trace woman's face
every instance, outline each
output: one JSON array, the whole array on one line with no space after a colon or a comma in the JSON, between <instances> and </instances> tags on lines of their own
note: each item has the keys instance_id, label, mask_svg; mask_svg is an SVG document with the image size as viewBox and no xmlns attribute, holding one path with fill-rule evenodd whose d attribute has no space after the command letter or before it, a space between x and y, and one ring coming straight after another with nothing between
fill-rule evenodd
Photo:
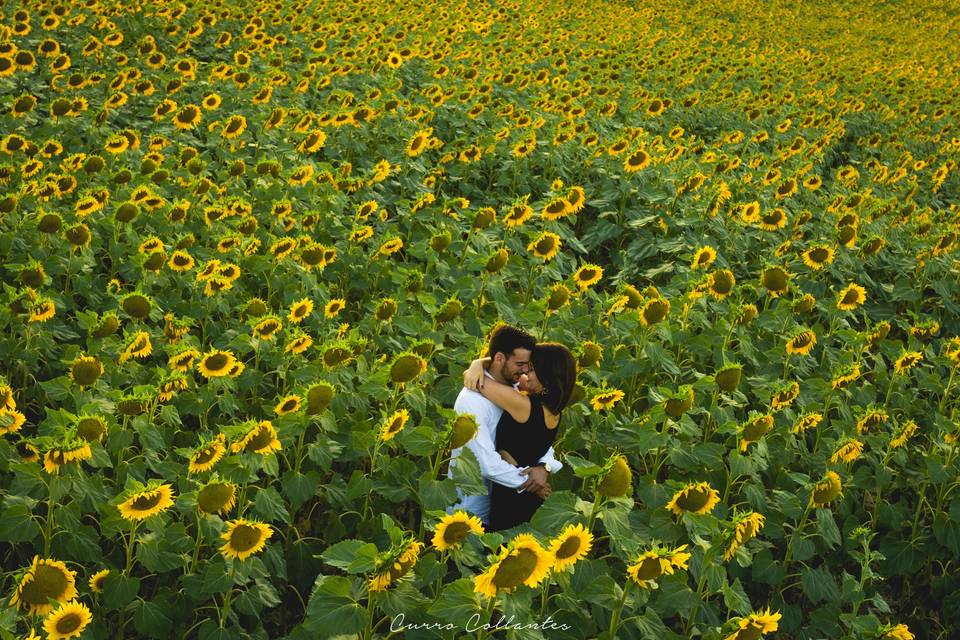
<instances>
[{"instance_id":1,"label":"woman's face","mask_svg":"<svg viewBox=\"0 0 960 640\"><path fill-rule=\"evenodd\" d=\"M543 391L543 386L540 382L534 369L531 367L527 374L521 375L519 381L519 388L521 391L525 391L532 395L538 394Z\"/></svg>"}]
</instances>

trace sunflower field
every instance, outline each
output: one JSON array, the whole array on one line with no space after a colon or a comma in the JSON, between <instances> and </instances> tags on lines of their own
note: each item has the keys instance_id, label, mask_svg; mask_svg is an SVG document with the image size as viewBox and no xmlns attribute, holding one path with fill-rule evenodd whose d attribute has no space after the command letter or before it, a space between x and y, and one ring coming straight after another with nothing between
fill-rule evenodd
<instances>
[{"instance_id":1,"label":"sunflower field","mask_svg":"<svg viewBox=\"0 0 960 640\"><path fill-rule=\"evenodd\" d=\"M0 639L535 638L944 640L960 637L960 383L959 14L951 1L777 2L434 0L430 2L40 0L3 4L0 33ZM471 439L478 425L451 410L466 367L499 321L570 346L578 360L577 388L555 445L565 468L551 477L552 494L527 526L488 533L476 517L452 510L458 491L482 491L478 463L467 451L448 478L450 451Z\"/></svg>"}]
</instances>

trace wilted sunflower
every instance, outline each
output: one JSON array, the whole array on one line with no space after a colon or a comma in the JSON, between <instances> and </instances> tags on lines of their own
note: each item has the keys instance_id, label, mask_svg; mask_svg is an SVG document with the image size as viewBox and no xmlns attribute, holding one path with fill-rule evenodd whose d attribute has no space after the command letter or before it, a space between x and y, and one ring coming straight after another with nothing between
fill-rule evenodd
<instances>
[{"instance_id":1,"label":"wilted sunflower","mask_svg":"<svg viewBox=\"0 0 960 640\"><path fill-rule=\"evenodd\" d=\"M885 423L889 420L889 416L885 410L875 407L871 407L859 418L856 425L857 429L857 433L861 435L872 431L877 427Z\"/></svg>"},{"instance_id":2,"label":"wilted sunflower","mask_svg":"<svg viewBox=\"0 0 960 640\"><path fill-rule=\"evenodd\" d=\"M899 448L905 445L909 438L917 431L918 426L914 420L908 420L898 431L894 437L890 440L889 444L891 449Z\"/></svg>"},{"instance_id":3,"label":"wilted sunflower","mask_svg":"<svg viewBox=\"0 0 960 640\"><path fill-rule=\"evenodd\" d=\"M624 398L624 392L618 389L602 389L592 397L590 401L591 407L598 412L611 409L613 406Z\"/></svg>"},{"instance_id":4,"label":"wilted sunflower","mask_svg":"<svg viewBox=\"0 0 960 640\"><path fill-rule=\"evenodd\" d=\"M197 506L200 511L210 515L223 514L231 510L236 502L236 485L229 482L220 481L214 473L214 479L212 479L199 490L197 496Z\"/></svg>"},{"instance_id":5,"label":"wilted sunflower","mask_svg":"<svg viewBox=\"0 0 960 640\"><path fill-rule=\"evenodd\" d=\"M796 380L780 385L774 392L771 397L771 408L775 411L789 406L799 395L799 384Z\"/></svg>"},{"instance_id":6,"label":"wilted sunflower","mask_svg":"<svg viewBox=\"0 0 960 640\"><path fill-rule=\"evenodd\" d=\"M836 308L844 311L853 310L864 303L866 298L866 289L856 284L852 283L841 291L837 299Z\"/></svg>"},{"instance_id":7,"label":"wilted sunflower","mask_svg":"<svg viewBox=\"0 0 960 640\"><path fill-rule=\"evenodd\" d=\"M848 463L853 461L863 453L864 444L858 440L849 438L845 438L835 449L829 461L833 463L844 462Z\"/></svg>"},{"instance_id":8,"label":"wilted sunflower","mask_svg":"<svg viewBox=\"0 0 960 640\"><path fill-rule=\"evenodd\" d=\"M960 337L952 337L946 343L944 349L944 354L950 361L954 367L960 366Z\"/></svg>"},{"instance_id":9,"label":"wilted sunflower","mask_svg":"<svg viewBox=\"0 0 960 640\"><path fill-rule=\"evenodd\" d=\"M236 453L254 453L262 455L266 455L275 451L279 451L282 447L275 429L269 420L261 420L259 421L252 421L252 425L239 440L231 444L231 452Z\"/></svg>"},{"instance_id":10,"label":"wilted sunflower","mask_svg":"<svg viewBox=\"0 0 960 640\"><path fill-rule=\"evenodd\" d=\"M31 304L28 322L32 323L39 322L45 322L54 317L56 312L55 305L52 299L45 297L41 297Z\"/></svg>"},{"instance_id":11,"label":"wilted sunflower","mask_svg":"<svg viewBox=\"0 0 960 640\"><path fill-rule=\"evenodd\" d=\"M923 359L923 353L916 351L904 351L897 359L894 363L894 370L897 375L901 375L915 366Z\"/></svg>"},{"instance_id":12,"label":"wilted sunflower","mask_svg":"<svg viewBox=\"0 0 960 640\"><path fill-rule=\"evenodd\" d=\"M131 491L128 498L117 505L120 515L128 521L139 521L157 515L174 505L172 486L163 483L137 491Z\"/></svg>"},{"instance_id":13,"label":"wilted sunflower","mask_svg":"<svg viewBox=\"0 0 960 640\"><path fill-rule=\"evenodd\" d=\"M368 581L368 590L372 592L377 591L384 591L401 578L416 564L424 544L416 540L407 540L400 548L377 567L377 572Z\"/></svg>"},{"instance_id":14,"label":"wilted sunflower","mask_svg":"<svg viewBox=\"0 0 960 640\"><path fill-rule=\"evenodd\" d=\"M715 261L717 254L715 248L708 246L703 246L698 248L691 261L691 268L695 270L707 268Z\"/></svg>"},{"instance_id":15,"label":"wilted sunflower","mask_svg":"<svg viewBox=\"0 0 960 640\"><path fill-rule=\"evenodd\" d=\"M147 358L152 352L152 345L149 333L145 331L140 331L130 340L119 358L121 363L133 358Z\"/></svg>"},{"instance_id":16,"label":"wilted sunflower","mask_svg":"<svg viewBox=\"0 0 960 640\"><path fill-rule=\"evenodd\" d=\"M31 615L46 615L55 608L47 601L51 599L61 603L67 602L78 596L75 584L76 573L68 568L63 562L52 559L42 559L36 554L29 568L23 573L10 599L10 606L25 607Z\"/></svg>"},{"instance_id":17,"label":"wilted sunflower","mask_svg":"<svg viewBox=\"0 0 960 640\"><path fill-rule=\"evenodd\" d=\"M818 412L809 412L798 418L794 424L792 431L794 434L798 434L802 433L808 429L815 427L822 421L823 415Z\"/></svg>"},{"instance_id":18,"label":"wilted sunflower","mask_svg":"<svg viewBox=\"0 0 960 640\"><path fill-rule=\"evenodd\" d=\"M702 515L709 513L719 501L720 497L718 492L710 487L707 482L687 483L682 489L676 492L665 507L678 516L687 513Z\"/></svg>"},{"instance_id":19,"label":"wilted sunflower","mask_svg":"<svg viewBox=\"0 0 960 640\"><path fill-rule=\"evenodd\" d=\"M271 525L241 518L227 522L228 529L220 536L225 542L220 548L221 553L227 558L243 560L250 556L263 550L266 545L266 541L274 534Z\"/></svg>"},{"instance_id":20,"label":"wilted sunflower","mask_svg":"<svg viewBox=\"0 0 960 640\"><path fill-rule=\"evenodd\" d=\"M452 514L444 515L435 529L431 544L439 551L445 551L459 546L470 533L482 535L485 531L479 518L464 511L458 510Z\"/></svg>"},{"instance_id":21,"label":"wilted sunflower","mask_svg":"<svg viewBox=\"0 0 960 640\"><path fill-rule=\"evenodd\" d=\"M891 625L889 624L881 626L878 630L878 637L882 640L915 640L915 636L909 629L907 625L900 623L901 624Z\"/></svg>"},{"instance_id":22,"label":"wilted sunflower","mask_svg":"<svg viewBox=\"0 0 960 640\"><path fill-rule=\"evenodd\" d=\"M787 355L808 355L817 342L816 334L812 330L803 328L795 332L791 338L787 342L785 347Z\"/></svg>"},{"instance_id":23,"label":"wilted sunflower","mask_svg":"<svg viewBox=\"0 0 960 640\"><path fill-rule=\"evenodd\" d=\"M207 442L202 444L195 449L189 460L188 467L188 473L201 473L211 470L227 452L224 444L225 438L224 434L219 434L213 441Z\"/></svg>"},{"instance_id":24,"label":"wilted sunflower","mask_svg":"<svg viewBox=\"0 0 960 640\"><path fill-rule=\"evenodd\" d=\"M729 561L734 555L739 548L749 540L755 537L760 530L764 526L765 519L762 514L755 512L748 512L739 514L734 517L732 534L730 542L723 556L723 561Z\"/></svg>"},{"instance_id":25,"label":"wilted sunflower","mask_svg":"<svg viewBox=\"0 0 960 640\"><path fill-rule=\"evenodd\" d=\"M859 362L844 364L832 374L831 385L833 389L844 388L854 381L860 378L861 372Z\"/></svg>"},{"instance_id":26,"label":"wilted sunflower","mask_svg":"<svg viewBox=\"0 0 960 640\"><path fill-rule=\"evenodd\" d=\"M592 547L593 534L579 523L575 525L567 525L557 537L550 541L548 547L549 553L554 557L553 570L557 572L561 572L572 566L577 562L585 557Z\"/></svg>"},{"instance_id":27,"label":"wilted sunflower","mask_svg":"<svg viewBox=\"0 0 960 640\"><path fill-rule=\"evenodd\" d=\"M741 441L740 448L741 452L746 452L751 443L757 442L765 435L772 430L774 423L774 419L772 415L768 414L764 414L752 418L740 426Z\"/></svg>"},{"instance_id":28,"label":"wilted sunflower","mask_svg":"<svg viewBox=\"0 0 960 640\"><path fill-rule=\"evenodd\" d=\"M108 428L107 421L102 417L85 415L78 418L75 426L77 435L86 442L101 441L106 433Z\"/></svg>"},{"instance_id":29,"label":"wilted sunflower","mask_svg":"<svg viewBox=\"0 0 960 640\"><path fill-rule=\"evenodd\" d=\"M205 378L222 377L230 375L230 370L237 362L234 356L230 351L217 350L213 350L204 354L197 365L199 371Z\"/></svg>"},{"instance_id":30,"label":"wilted sunflower","mask_svg":"<svg viewBox=\"0 0 960 640\"><path fill-rule=\"evenodd\" d=\"M639 555L633 564L627 567L628 576L638 585L642 588L652 588L656 586L656 580L664 575L672 575L676 569L686 570L691 555L685 551L687 544L672 549L658 546Z\"/></svg>"},{"instance_id":31,"label":"wilted sunflower","mask_svg":"<svg viewBox=\"0 0 960 640\"><path fill-rule=\"evenodd\" d=\"M75 600L61 604L46 616L43 623L43 627L47 634L47 640L67 640L79 637L92 620L92 614L86 605Z\"/></svg>"},{"instance_id":32,"label":"wilted sunflower","mask_svg":"<svg viewBox=\"0 0 960 640\"><path fill-rule=\"evenodd\" d=\"M811 493L810 500L810 504L815 508L823 508L838 497L842 497L842 483L839 475L832 471L828 471L822 480L815 485Z\"/></svg>"},{"instance_id":33,"label":"wilted sunflower","mask_svg":"<svg viewBox=\"0 0 960 640\"><path fill-rule=\"evenodd\" d=\"M778 622L781 617L780 612L772 613L768 607L765 611L750 613L747 617L735 618L730 622L735 623L738 627L736 631L725 638L724 640L760 640L763 634L773 632L778 630Z\"/></svg>"},{"instance_id":34,"label":"wilted sunflower","mask_svg":"<svg viewBox=\"0 0 960 640\"><path fill-rule=\"evenodd\" d=\"M552 564L553 559L548 551L544 549L532 535L523 533L517 535L506 545L502 545L489 568L483 573L474 578L474 591L488 598L495 598L499 592L509 593L522 584L535 589L547 575Z\"/></svg>"}]
</instances>

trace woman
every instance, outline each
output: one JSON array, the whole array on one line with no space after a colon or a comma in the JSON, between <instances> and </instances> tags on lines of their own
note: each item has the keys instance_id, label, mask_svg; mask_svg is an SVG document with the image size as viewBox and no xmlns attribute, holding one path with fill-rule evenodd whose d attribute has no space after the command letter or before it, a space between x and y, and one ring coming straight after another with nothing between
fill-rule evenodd
<instances>
[{"instance_id":1,"label":"woman","mask_svg":"<svg viewBox=\"0 0 960 640\"><path fill-rule=\"evenodd\" d=\"M475 359L464 374L464 386L478 392L504 410L497 426L495 446L506 461L519 467L535 466L555 441L562 411L570 399L576 379L576 363L570 351L563 345L556 343L539 343L532 349L529 373L520 380L520 394L512 387L485 377L484 368L491 358ZM491 495L490 521L488 530L494 531L507 529L530 520L545 498L528 491L518 493L515 489L494 483Z\"/></svg>"}]
</instances>

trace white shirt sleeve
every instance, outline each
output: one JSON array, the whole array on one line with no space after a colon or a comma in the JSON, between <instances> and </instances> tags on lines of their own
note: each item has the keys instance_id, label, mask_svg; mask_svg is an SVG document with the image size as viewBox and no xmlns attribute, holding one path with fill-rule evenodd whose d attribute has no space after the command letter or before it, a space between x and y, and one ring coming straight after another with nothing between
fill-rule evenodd
<instances>
[{"instance_id":1,"label":"white shirt sleeve","mask_svg":"<svg viewBox=\"0 0 960 640\"><path fill-rule=\"evenodd\" d=\"M561 469L562 469L563 465L555 456L555 452L552 446L550 446L547 451L539 460L539 462L549 463L550 469L550 473L555 473Z\"/></svg>"},{"instance_id":2,"label":"white shirt sleeve","mask_svg":"<svg viewBox=\"0 0 960 640\"><path fill-rule=\"evenodd\" d=\"M460 395L454 407L455 411L459 414L469 413L474 415L478 423L478 430L476 436L468 442L465 446L473 452L478 461L481 473L484 478L502 485L513 488L518 488L527 481L527 477L520 474L520 469L504 460L496 450L494 441L492 437L492 427L496 424L493 420L493 409L495 405L478 393L470 391Z\"/></svg>"}]
</instances>

